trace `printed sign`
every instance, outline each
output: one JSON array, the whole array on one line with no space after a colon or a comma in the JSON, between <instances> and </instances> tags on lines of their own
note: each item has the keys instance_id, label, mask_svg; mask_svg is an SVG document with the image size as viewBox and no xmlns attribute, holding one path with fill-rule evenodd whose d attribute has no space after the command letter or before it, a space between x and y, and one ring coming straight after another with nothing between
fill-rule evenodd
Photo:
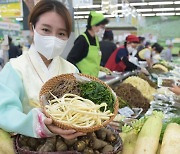
<instances>
[{"instance_id":1,"label":"printed sign","mask_svg":"<svg viewBox=\"0 0 180 154\"><path fill-rule=\"evenodd\" d=\"M21 17L23 16L22 7L22 1L20 0L16 1L18 0L14 1L12 1L14 3L10 3L11 1L8 1L8 3L4 1L2 2L1 0L0 7L0 16L3 17Z\"/></svg>"},{"instance_id":2,"label":"printed sign","mask_svg":"<svg viewBox=\"0 0 180 154\"><path fill-rule=\"evenodd\" d=\"M7 30L9 30L20 31L20 24L13 23L5 22L0 22L0 29Z\"/></svg>"}]
</instances>

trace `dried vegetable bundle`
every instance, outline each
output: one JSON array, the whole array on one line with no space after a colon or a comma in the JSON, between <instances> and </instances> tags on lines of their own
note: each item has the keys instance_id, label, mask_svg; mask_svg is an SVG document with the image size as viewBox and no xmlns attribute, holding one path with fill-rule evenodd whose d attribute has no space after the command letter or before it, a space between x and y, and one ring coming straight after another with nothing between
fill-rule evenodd
<instances>
[{"instance_id":1,"label":"dried vegetable bundle","mask_svg":"<svg viewBox=\"0 0 180 154\"><path fill-rule=\"evenodd\" d=\"M79 83L78 81L69 79L70 80L63 79L59 81L54 87L51 91L52 94L59 98L62 97L65 93L69 93L79 95L80 93ZM47 100L51 100L55 98L49 93L47 93L46 98Z\"/></svg>"},{"instance_id":2,"label":"dried vegetable bundle","mask_svg":"<svg viewBox=\"0 0 180 154\"><path fill-rule=\"evenodd\" d=\"M150 86L156 89L157 88L157 84L152 81L143 73L139 73L138 76L139 77L148 82Z\"/></svg>"},{"instance_id":3,"label":"dried vegetable bundle","mask_svg":"<svg viewBox=\"0 0 180 154\"><path fill-rule=\"evenodd\" d=\"M168 68L162 64L156 63L158 64L154 64L153 67L155 69L160 69L164 72L168 72Z\"/></svg>"},{"instance_id":4,"label":"dried vegetable bundle","mask_svg":"<svg viewBox=\"0 0 180 154\"><path fill-rule=\"evenodd\" d=\"M156 89L152 88L147 81L144 80L136 76L130 76L132 77L128 77L125 81L122 82L124 83L128 83L135 87L136 88L141 92L143 96L147 98L148 100L152 101L153 99L153 95L156 91Z\"/></svg>"},{"instance_id":5,"label":"dried vegetable bundle","mask_svg":"<svg viewBox=\"0 0 180 154\"><path fill-rule=\"evenodd\" d=\"M94 104L91 100L85 99L77 95L71 94L65 94L62 98L58 98L52 94L54 98L53 100L49 101L49 104L45 106L45 109L53 119L55 119L60 122L65 123L72 125L76 127L90 127L96 125L101 125L104 121L109 120L112 115L113 117L113 114L109 111L111 110L107 110L107 104L105 103L98 104ZM99 110L103 108L103 112Z\"/></svg>"},{"instance_id":6,"label":"dried vegetable bundle","mask_svg":"<svg viewBox=\"0 0 180 154\"><path fill-rule=\"evenodd\" d=\"M124 83L120 84L114 88L114 90L116 93L118 97L120 105L120 107L129 106L132 108L135 107L143 108L144 111L147 111L150 106L149 101L148 99L143 96L139 90L131 85L132 84L127 83Z\"/></svg>"}]
</instances>

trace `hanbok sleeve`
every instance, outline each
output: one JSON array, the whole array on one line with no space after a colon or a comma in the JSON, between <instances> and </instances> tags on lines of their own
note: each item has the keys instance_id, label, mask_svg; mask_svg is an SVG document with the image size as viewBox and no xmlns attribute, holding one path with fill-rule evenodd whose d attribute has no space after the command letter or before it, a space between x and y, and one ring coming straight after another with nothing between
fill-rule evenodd
<instances>
[{"instance_id":1,"label":"hanbok sleeve","mask_svg":"<svg viewBox=\"0 0 180 154\"><path fill-rule=\"evenodd\" d=\"M6 64L2 71L0 73L0 128L1 128L8 132L12 132L38 138L53 136L54 134L51 133L47 128L44 123L45 115L40 111L42 110L38 108L34 108L28 113L27 114L23 113L23 109L22 102L24 95L24 89L23 82L19 74L12 67L10 63Z\"/></svg>"}]
</instances>

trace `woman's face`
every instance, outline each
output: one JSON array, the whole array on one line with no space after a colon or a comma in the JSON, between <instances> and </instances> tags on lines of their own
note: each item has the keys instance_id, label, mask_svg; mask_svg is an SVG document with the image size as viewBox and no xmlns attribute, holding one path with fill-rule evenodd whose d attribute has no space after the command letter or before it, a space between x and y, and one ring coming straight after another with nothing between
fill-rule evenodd
<instances>
[{"instance_id":1,"label":"woman's face","mask_svg":"<svg viewBox=\"0 0 180 154\"><path fill-rule=\"evenodd\" d=\"M60 15L53 11L52 11L45 13L40 16L38 22L37 20L36 25L33 25L36 31L40 34L44 36L54 36L58 38L63 40L67 40L68 39L68 35L64 20L63 19Z\"/></svg>"},{"instance_id":2,"label":"woman's face","mask_svg":"<svg viewBox=\"0 0 180 154\"><path fill-rule=\"evenodd\" d=\"M130 43L132 48L136 49L138 45L138 43L132 43L134 42Z\"/></svg>"},{"instance_id":3,"label":"woman's face","mask_svg":"<svg viewBox=\"0 0 180 154\"><path fill-rule=\"evenodd\" d=\"M97 33L101 30L99 29L105 29L105 25L100 25L98 26L92 26L93 31L96 33Z\"/></svg>"}]
</instances>

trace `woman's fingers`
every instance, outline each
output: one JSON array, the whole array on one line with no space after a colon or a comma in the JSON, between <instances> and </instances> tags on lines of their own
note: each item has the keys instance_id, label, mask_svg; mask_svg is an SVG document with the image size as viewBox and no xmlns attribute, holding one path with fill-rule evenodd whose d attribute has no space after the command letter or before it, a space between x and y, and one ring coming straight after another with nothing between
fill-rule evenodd
<instances>
[{"instance_id":1,"label":"woman's fingers","mask_svg":"<svg viewBox=\"0 0 180 154\"><path fill-rule=\"evenodd\" d=\"M70 129L72 130L65 130L58 127L52 124L52 119L48 118L47 117L44 121L45 124L52 133L62 135L67 135L75 133L77 131Z\"/></svg>"},{"instance_id":2,"label":"woman's fingers","mask_svg":"<svg viewBox=\"0 0 180 154\"><path fill-rule=\"evenodd\" d=\"M85 133L79 132L75 132L77 131L72 129L66 130L62 129L52 124L52 119L48 118L47 117L44 121L45 124L49 130L50 131L55 134L59 135L66 139L73 139L79 136L87 135Z\"/></svg>"},{"instance_id":3,"label":"woman's fingers","mask_svg":"<svg viewBox=\"0 0 180 154\"><path fill-rule=\"evenodd\" d=\"M68 140L76 138L79 136L83 136L87 134L86 133L79 132L69 135L61 135L62 137Z\"/></svg>"},{"instance_id":4,"label":"woman's fingers","mask_svg":"<svg viewBox=\"0 0 180 154\"><path fill-rule=\"evenodd\" d=\"M53 119L48 118L44 119L44 121L45 125L49 125L52 124L52 120Z\"/></svg>"},{"instance_id":5,"label":"woman's fingers","mask_svg":"<svg viewBox=\"0 0 180 154\"><path fill-rule=\"evenodd\" d=\"M55 134L62 135L69 135L74 133L77 131L70 129L72 130L65 130L53 125L49 125L47 126L49 130Z\"/></svg>"},{"instance_id":6,"label":"woman's fingers","mask_svg":"<svg viewBox=\"0 0 180 154\"><path fill-rule=\"evenodd\" d=\"M180 95L180 87L178 86L173 85L171 88L168 89L170 90L175 93L175 94Z\"/></svg>"}]
</instances>

